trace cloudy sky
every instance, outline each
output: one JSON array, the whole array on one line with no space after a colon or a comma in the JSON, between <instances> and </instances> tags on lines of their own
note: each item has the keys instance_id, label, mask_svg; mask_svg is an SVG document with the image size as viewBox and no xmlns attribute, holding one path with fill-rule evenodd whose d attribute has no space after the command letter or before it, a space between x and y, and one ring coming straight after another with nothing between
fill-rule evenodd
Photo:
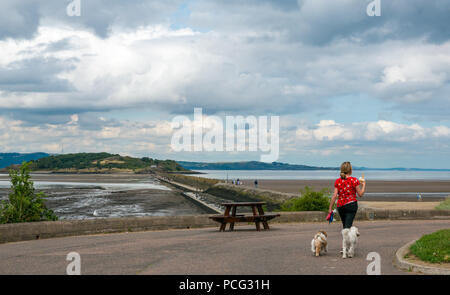
<instances>
[{"instance_id":1,"label":"cloudy sky","mask_svg":"<svg viewBox=\"0 0 450 295\"><path fill-rule=\"evenodd\" d=\"M368 17L366 10L369 0L131 0L80 0L81 16L68 16L67 10L70 0L2 0L0 10L0 152L110 152L136 156L198 161L226 161L259 160L261 152L177 152L170 148L174 130L171 121L180 114L193 119L194 108L199 107L205 116L280 116L280 155L278 161L301 164L335 166L348 159L357 166L391 167L450 168L450 0L381 0L381 16Z\"/></svg>"}]
</instances>

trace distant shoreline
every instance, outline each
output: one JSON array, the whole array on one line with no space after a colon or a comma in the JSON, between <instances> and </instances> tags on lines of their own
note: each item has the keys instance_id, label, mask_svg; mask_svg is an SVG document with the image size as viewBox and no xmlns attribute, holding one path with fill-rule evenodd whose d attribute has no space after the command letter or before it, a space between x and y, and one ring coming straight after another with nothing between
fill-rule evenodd
<instances>
[{"instance_id":1,"label":"distant shoreline","mask_svg":"<svg viewBox=\"0 0 450 295\"><path fill-rule=\"evenodd\" d=\"M424 180L420 181L416 180L394 181L377 180L367 181L366 195L357 199L363 201L416 201L416 193L424 194L423 201L439 201L450 195L450 181L432 181ZM328 189L332 192L334 180L288 180L268 179L258 180L258 188L272 190L287 193L298 193L307 186L316 190ZM248 180L244 180L244 186L254 187L253 181Z\"/></svg>"},{"instance_id":2,"label":"distant shoreline","mask_svg":"<svg viewBox=\"0 0 450 295\"><path fill-rule=\"evenodd\" d=\"M435 193L450 192L450 181L409 180L397 180L393 181L379 180L368 180L367 185L366 192L371 193ZM334 180L290 180L268 179L258 180L258 188L265 189L269 189L289 193L298 193L298 191L306 186L308 186L318 190L326 188L332 189L334 184ZM248 180L244 180L244 185L253 186L253 181Z\"/></svg>"},{"instance_id":3,"label":"distant shoreline","mask_svg":"<svg viewBox=\"0 0 450 295\"><path fill-rule=\"evenodd\" d=\"M225 169L207 168L201 167L201 169L196 168L197 170L220 171L226 170L235 171L328 171L326 170L335 171L339 171L339 168L321 168L301 169L297 169L293 168L289 169L259 169L243 168ZM450 169L438 169L406 168L353 168L352 171L401 171L408 172L406 171L428 172L450 172ZM192 172L193 171L186 171L182 173L189 174L197 174ZM176 171L172 173L180 173Z\"/></svg>"},{"instance_id":4,"label":"distant shoreline","mask_svg":"<svg viewBox=\"0 0 450 295\"><path fill-rule=\"evenodd\" d=\"M333 170L309 171L303 171L281 170L276 171L262 170L196 170L205 174L198 176L205 178L225 180L227 179L232 180L232 179L249 180L254 181L255 179L260 180L325 180L334 181L339 175L339 171ZM365 178L369 181L440 181L446 181L450 182L450 173L439 171L390 171L368 170L358 170L353 172L353 176L359 178L364 172Z\"/></svg>"},{"instance_id":5,"label":"distant shoreline","mask_svg":"<svg viewBox=\"0 0 450 295\"><path fill-rule=\"evenodd\" d=\"M254 161L232 162L201 162L175 161L180 165L186 169L193 170L246 170L250 171L254 170L267 171L303 171L340 170L340 167L329 167L313 166L298 164L292 164L277 162L269 163ZM373 168L361 166L353 166L353 171L369 171L367 170L375 171L413 171L450 172L450 168L407 168L403 167L381 168Z\"/></svg>"}]
</instances>

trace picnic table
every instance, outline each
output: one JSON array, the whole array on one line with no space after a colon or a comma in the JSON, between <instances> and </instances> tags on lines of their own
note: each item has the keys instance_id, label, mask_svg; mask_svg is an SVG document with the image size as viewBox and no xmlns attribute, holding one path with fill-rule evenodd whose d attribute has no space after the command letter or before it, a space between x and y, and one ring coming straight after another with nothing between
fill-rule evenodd
<instances>
[{"instance_id":1,"label":"picnic table","mask_svg":"<svg viewBox=\"0 0 450 295\"><path fill-rule=\"evenodd\" d=\"M262 223L265 230L268 230L269 228L267 221L279 216L281 214L271 213L265 214L262 206L266 204L266 202L230 202L220 204L225 207L225 211L223 215L217 215L208 217L215 221L220 223L220 231L225 231L227 223L230 223L229 231L234 231L234 224L237 222L255 222L257 232L260 231L260 223ZM252 215L237 214L237 207L246 207L244 206L252 207Z\"/></svg>"}]
</instances>

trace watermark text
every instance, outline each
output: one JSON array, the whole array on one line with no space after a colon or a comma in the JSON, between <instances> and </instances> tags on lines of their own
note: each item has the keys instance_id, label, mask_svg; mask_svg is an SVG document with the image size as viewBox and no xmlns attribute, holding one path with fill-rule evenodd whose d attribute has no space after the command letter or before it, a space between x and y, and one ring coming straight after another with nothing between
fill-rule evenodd
<instances>
[{"instance_id":1,"label":"watermark text","mask_svg":"<svg viewBox=\"0 0 450 295\"><path fill-rule=\"evenodd\" d=\"M225 122L219 116L204 116L201 108L194 108L194 121L185 116L176 116L172 121L172 128L176 130L172 136L171 143L171 149L177 152L181 151L194 152L204 151L211 152L242 152L246 151L251 152L262 152L267 153L259 155L262 162L273 162L277 160L279 156L279 116L270 116L270 129L268 129L269 125L269 118L266 116L249 116L245 117L241 116L226 116Z\"/></svg>"}]
</instances>

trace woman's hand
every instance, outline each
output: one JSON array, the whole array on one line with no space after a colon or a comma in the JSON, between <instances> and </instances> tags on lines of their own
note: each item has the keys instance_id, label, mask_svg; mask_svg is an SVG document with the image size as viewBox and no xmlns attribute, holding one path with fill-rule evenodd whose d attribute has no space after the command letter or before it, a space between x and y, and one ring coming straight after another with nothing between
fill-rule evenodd
<instances>
[{"instance_id":1,"label":"woman's hand","mask_svg":"<svg viewBox=\"0 0 450 295\"><path fill-rule=\"evenodd\" d=\"M330 211L327 216L326 219L328 222L331 218L331 216L333 211Z\"/></svg>"},{"instance_id":2,"label":"woman's hand","mask_svg":"<svg viewBox=\"0 0 450 295\"><path fill-rule=\"evenodd\" d=\"M360 183L361 181L360 185L355 187L356 191L360 198L361 197L364 195L365 191L366 184L365 180L361 180Z\"/></svg>"}]
</instances>

